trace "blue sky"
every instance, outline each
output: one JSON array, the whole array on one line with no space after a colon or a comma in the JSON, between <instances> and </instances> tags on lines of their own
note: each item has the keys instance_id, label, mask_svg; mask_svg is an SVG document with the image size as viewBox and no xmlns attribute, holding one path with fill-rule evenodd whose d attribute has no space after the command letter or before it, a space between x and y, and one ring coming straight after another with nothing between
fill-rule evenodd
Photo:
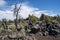
<instances>
[{"instance_id":1,"label":"blue sky","mask_svg":"<svg viewBox=\"0 0 60 40\"><path fill-rule=\"evenodd\" d=\"M60 0L22 0L22 4L24 5L20 8L23 9L22 12L20 13L24 19L25 18L28 17L28 14L33 14L34 13L34 15L39 17L41 15L41 13L47 14L46 15L51 15L54 16L54 15L60 15ZM11 18L9 19L14 18L11 16L12 15L12 12L11 9L13 9L13 8L11 8L15 3L20 4L21 0L2 0L0 1L0 18L3 18L6 17L7 18L7 15L5 14L8 13L9 14L10 11L11 15L10 15ZM3 15L3 12L6 12L6 13L4 13L5 15ZM27 14L27 16L25 14ZM27 8L27 10L26 9ZM28 12L27 11L28 10ZM23 14L23 13L25 13ZM4 16L2 17L2 16ZM22 13L22 14L21 14ZM1 16L2 15L2 16ZM8 15L9 16L9 15ZM9 17L8 18L9 18Z\"/></svg>"},{"instance_id":2,"label":"blue sky","mask_svg":"<svg viewBox=\"0 0 60 40\"><path fill-rule=\"evenodd\" d=\"M29 2L30 5L34 7L39 8L41 10L48 10L56 12L54 11L59 12L60 12L59 9L60 11L60 0L22 0L24 2ZM14 3L20 3L21 0L13 0L14 1L10 0L5 0L8 2L8 6L10 3L10 5Z\"/></svg>"}]
</instances>

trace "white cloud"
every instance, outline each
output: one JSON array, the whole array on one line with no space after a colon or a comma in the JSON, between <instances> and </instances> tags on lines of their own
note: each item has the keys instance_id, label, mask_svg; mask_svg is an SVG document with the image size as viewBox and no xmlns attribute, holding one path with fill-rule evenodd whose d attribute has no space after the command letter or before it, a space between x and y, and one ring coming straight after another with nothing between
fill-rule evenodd
<instances>
[{"instance_id":1,"label":"white cloud","mask_svg":"<svg viewBox=\"0 0 60 40\"><path fill-rule=\"evenodd\" d=\"M13 16L11 11L9 10L1 11L0 9L0 19L5 18L9 19L13 19Z\"/></svg>"},{"instance_id":2,"label":"white cloud","mask_svg":"<svg viewBox=\"0 0 60 40\"><path fill-rule=\"evenodd\" d=\"M6 3L6 1L4 0L0 0L0 6L4 6Z\"/></svg>"},{"instance_id":3,"label":"white cloud","mask_svg":"<svg viewBox=\"0 0 60 40\"><path fill-rule=\"evenodd\" d=\"M36 8L35 8L27 5L23 3L21 7L21 10L19 12L21 13L19 13L23 18L27 18L30 13L30 15L35 14L33 12L40 9ZM14 6L13 4L11 9L15 8L14 7ZM21 4L18 4L18 8L19 6Z\"/></svg>"},{"instance_id":4,"label":"white cloud","mask_svg":"<svg viewBox=\"0 0 60 40\"><path fill-rule=\"evenodd\" d=\"M37 8L36 8L29 6L28 5L23 3L20 11L19 12L20 16L24 17L22 18L27 18L29 14L32 15L32 14L36 16L36 17L40 17L42 13L48 15L53 16L57 15L50 12L51 11L44 10L42 11ZM4 11L0 10L0 19L5 18L9 19L13 19L14 17L13 16L13 12L11 11L14 7L14 5L12 5L10 10L6 10ZM21 4L18 4L18 8L19 6Z\"/></svg>"}]
</instances>

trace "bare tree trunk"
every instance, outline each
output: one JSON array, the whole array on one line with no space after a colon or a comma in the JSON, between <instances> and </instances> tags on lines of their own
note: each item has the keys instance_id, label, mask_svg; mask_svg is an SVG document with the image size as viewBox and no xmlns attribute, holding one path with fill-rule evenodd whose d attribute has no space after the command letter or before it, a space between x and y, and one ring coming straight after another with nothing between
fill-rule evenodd
<instances>
[{"instance_id":1,"label":"bare tree trunk","mask_svg":"<svg viewBox=\"0 0 60 40\"><path fill-rule=\"evenodd\" d=\"M19 27L18 26L18 13L20 9L21 11L21 5L22 7L21 3L18 9L17 6L19 5L15 4L14 13L15 18L16 17L15 21L15 25L18 32Z\"/></svg>"},{"instance_id":2,"label":"bare tree trunk","mask_svg":"<svg viewBox=\"0 0 60 40\"><path fill-rule=\"evenodd\" d=\"M17 11L16 18L16 30L18 27L18 13Z\"/></svg>"}]
</instances>

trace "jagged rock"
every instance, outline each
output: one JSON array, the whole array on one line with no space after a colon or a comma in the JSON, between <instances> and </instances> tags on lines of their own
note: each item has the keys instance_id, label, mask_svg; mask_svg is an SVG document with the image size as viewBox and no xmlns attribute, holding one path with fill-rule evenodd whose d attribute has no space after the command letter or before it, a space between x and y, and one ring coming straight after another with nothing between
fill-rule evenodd
<instances>
[{"instance_id":1,"label":"jagged rock","mask_svg":"<svg viewBox=\"0 0 60 40\"><path fill-rule=\"evenodd\" d=\"M38 40L36 39L34 34L30 34L30 35L25 36L25 40Z\"/></svg>"},{"instance_id":2,"label":"jagged rock","mask_svg":"<svg viewBox=\"0 0 60 40\"><path fill-rule=\"evenodd\" d=\"M4 35L6 36L2 36L2 40L5 40L6 37L7 39L8 35Z\"/></svg>"},{"instance_id":3,"label":"jagged rock","mask_svg":"<svg viewBox=\"0 0 60 40\"><path fill-rule=\"evenodd\" d=\"M48 34L48 32L46 30L44 33L44 36L47 36Z\"/></svg>"},{"instance_id":4,"label":"jagged rock","mask_svg":"<svg viewBox=\"0 0 60 40\"><path fill-rule=\"evenodd\" d=\"M2 39L2 36L0 34L0 39Z\"/></svg>"},{"instance_id":5,"label":"jagged rock","mask_svg":"<svg viewBox=\"0 0 60 40\"><path fill-rule=\"evenodd\" d=\"M41 26L45 26L46 25L46 21L44 20L42 21L40 21L39 24Z\"/></svg>"},{"instance_id":6,"label":"jagged rock","mask_svg":"<svg viewBox=\"0 0 60 40\"><path fill-rule=\"evenodd\" d=\"M40 34L38 35L43 36L42 32L38 32L37 34Z\"/></svg>"},{"instance_id":7,"label":"jagged rock","mask_svg":"<svg viewBox=\"0 0 60 40\"><path fill-rule=\"evenodd\" d=\"M46 21L43 20L43 21L40 21L39 24L34 24L34 25L33 24L29 24L24 28L23 29L21 28L21 30L20 30L20 27L18 27L19 32L18 31L14 32L14 31L12 31L12 30L10 31L9 28L7 32L12 32L12 33L8 33L8 34L6 33L3 36L0 36L0 38L2 38L4 40L5 39L5 40L9 40L9 38L15 39L14 38L18 38L16 40L20 39L19 40L36 40L36 38L35 38L35 34L39 36L47 36L50 35L50 36L52 35L55 36L57 35L60 34L60 24L59 23L55 23L55 21L54 22L48 22L47 24ZM29 31L29 33L26 32L27 29L31 30ZM27 33L25 34L25 32ZM6 35L7 34L7 35ZM9 34L9 35L8 35ZM23 35L24 34L24 35ZM24 36L25 35L25 36Z\"/></svg>"},{"instance_id":8,"label":"jagged rock","mask_svg":"<svg viewBox=\"0 0 60 40\"><path fill-rule=\"evenodd\" d=\"M32 27L37 29L40 28L39 24L36 24Z\"/></svg>"},{"instance_id":9,"label":"jagged rock","mask_svg":"<svg viewBox=\"0 0 60 40\"><path fill-rule=\"evenodd\" d=\"M14 36L14 34L12 35L8 35L9 38L16 38L17 37L16 33Z\"/></svg>"},{"instance_id":10,"label":"jagged rock","mask_svg":"<svg viewBox=\"0 0 60 40\"><path fill-rule=\"evenodd\" d=\"M39 32L40 28L36 29L37 28L31 28L31 31L29 33L37 34L35 33Z\"/></svg>"}]
</instances>

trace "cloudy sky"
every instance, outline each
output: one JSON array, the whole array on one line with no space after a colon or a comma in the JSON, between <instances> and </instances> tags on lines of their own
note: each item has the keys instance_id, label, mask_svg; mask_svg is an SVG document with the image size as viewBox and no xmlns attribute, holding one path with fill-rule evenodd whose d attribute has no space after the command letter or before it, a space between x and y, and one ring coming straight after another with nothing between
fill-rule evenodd
<instances>
[{"instance_id":1,"label":"cloudy sky","mask_svg":"<svg viewBox=\"0 0 60 40\"><path fill-rule=\"evenodd\" d=\"M13 19L14 18L13 13L14 6L17 2L17 6L18 8L21 2L22 1L21 11L20 9L19 14L19 15L24 18L27 18L29 14L32 15L32 14L37 17L41 17L39 16L43 13L50 16L60 15L60 0L4 0L0 0L0 19L5 18L9 19Z\"/></svg>"}]
</instances>

